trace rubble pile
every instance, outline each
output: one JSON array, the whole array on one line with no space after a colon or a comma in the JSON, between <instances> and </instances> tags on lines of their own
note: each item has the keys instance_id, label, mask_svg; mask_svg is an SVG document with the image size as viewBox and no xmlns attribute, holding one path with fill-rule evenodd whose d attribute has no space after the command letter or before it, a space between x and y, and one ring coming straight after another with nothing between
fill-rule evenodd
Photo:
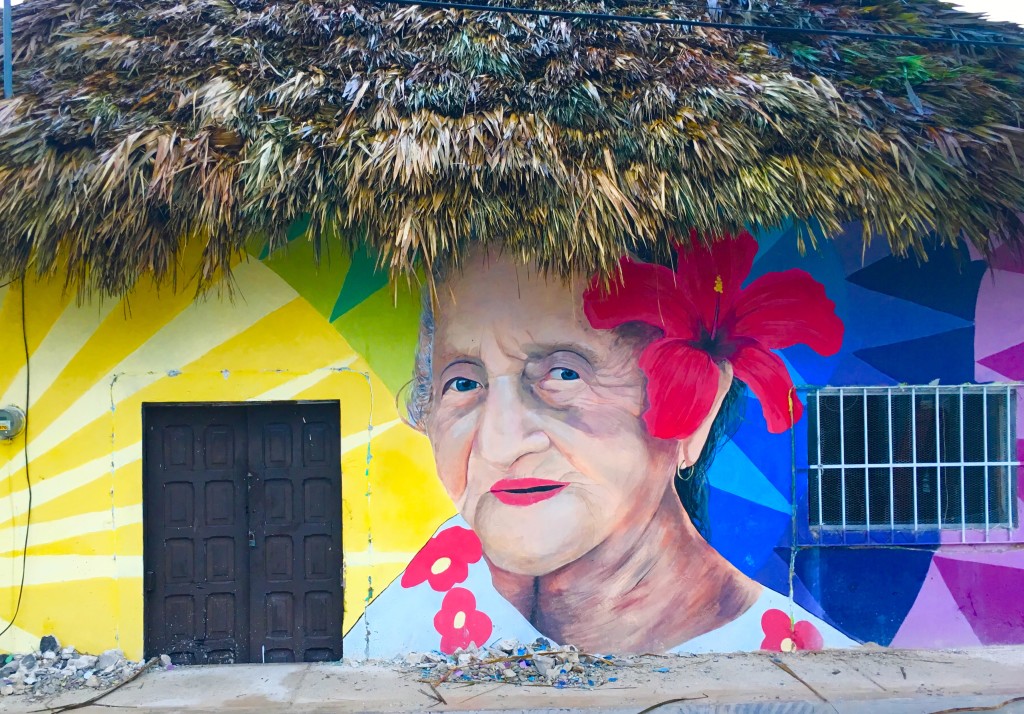
<instances>
[{"instance_id":1,"label":"rubble pile","mask_svg":"<svg viewBox=\"0 0 1024 714\"><path fill-rule=\"evenodd\" d=\"M531 645L524 645L511 640L503 640L489 647L460 650L449 656L436 652L410 654L405 658L406 666L420 670L421 680L434 686L444 683L492 683L499 682L527 686L552 686L556 688L591 689L617 680L614 669L622 664L612 656L583 653L573 646L556 647L542 637Z\"/></svg>"},{"instance_id":2,"label":"rubble pile","mask_svg":"<svg viewBox=\"0 0 1024 714\"><path fill-rule=\"evenodd\" d=\"M135 674L144 666L144 662L128 662L123 653L116 649L108 650L97 656L78 653L74 647L62 647L54 636L46 636L41 639L39 649L33 653L0 655L0 695L7 696L21 694L36 698L52 696L68 690L84 688L103 689L117 685Z\"/></svg>"}]
</instances>

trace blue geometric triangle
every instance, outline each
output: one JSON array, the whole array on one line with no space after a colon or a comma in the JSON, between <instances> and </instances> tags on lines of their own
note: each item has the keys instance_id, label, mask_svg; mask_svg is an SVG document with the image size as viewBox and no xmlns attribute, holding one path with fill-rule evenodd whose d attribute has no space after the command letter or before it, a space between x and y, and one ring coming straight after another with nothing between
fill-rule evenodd
<instances>
[{"instance_id":1,"label":"blue geometric triangle","mask_svg":"<svg viewBox=\"0 0 1024 714\"><path fill-rule=\"evenodd\" d=\"M952 385L968 383L974 379L974 326L935 335L857 351L856 356L901 384L928 384L937 379L943 384Z\"/></svg>"},{"instance_id":2,"label":"blue geometric triangle","mask_svg":"<svg viewBox=\"0 0 1024 714\"><path fill-rule=\"evenodd\" d=\"M796 563L796 573L804 583L808 583L812 595L837 627L859 641L877 643L884 646L891 642L914 602L931 563L932 553L930 549L842 548L812 548L799 552Z\"/></svg>"},{"instance_id":3,"label":"blue geometric triangle","mask_svg":"<svg viewBox=\"0 0 1024 714\"><path fill-rule=\"evenodd\" d=\"M898 383L891 376L884 374L852 354L847 354L841 356L828 383L832 385L867 386L893 386Z\"/></svg>"},{"instance_id":4,"label":"blue geometric triangle","mask_svg":"<svg viewBox=\"0 0 1024 714\"><path fill-rule=\"evenodd\" d=\"M847 278L850 282L875 291L913 302L969 320L973 320L979 285L986 268L983 261L970 262L952 248L942 248L930 253L928 262L921 263L909 258L887 257L854 273Z\"/></svg>"},{"instance_id":5,"label":"blue geometric triangle","mask_svg":"<svg viewBox=\"0 0 1024 714\"><path fill-rule=\"evenodd\" d=\"M773 557L767 560L763 567L755 576L755 580L777 592L787 594L790 586L789 559L791 551L788 547L776 547L774 551ZM795 603L814 615L835 626L829 619L827 615L795 571L792 575L792 583Z\"/></svg>"},{"instance_id":6,"label":"blue geometric triangle","mask_svg":"<svg viewBox=\"0 0 1024 714\"><path fill-rule=\"evenodd\" d=\"M862 236L862 223L856 222L848 226L842 235L838 236L832 241L847 274L851 274L860 270L892 254L888 241L883 237L873 235L869 245L865 246Z\"/></svg>"},{"instance_id":7,"label":"blue geometric triangle","mask_svg":"<svg viewBox=\"0 0 1024 714\"><path fill-rule=\"evenodd\" d=\"M731 442L727 442L720 449L716 455L708 476L710 485L713 487L786 514L792 513L790 503L768 480L755 464L746 456L740 448Z\"/></svg>"},{"instance_id":8,"label":"blue geometric triangle","mask_svg":"<svg viewBox=\"0 0 1024 714\"><path fill-rule=\"evenodd\" d=\"M821 244L815 249L808 248L802 255L795 237L795 231L791 230L780 235L773 245L758 253L757 257L750 276L751 281L769 272L782 271L798 268L807 272L824 285L829 287L828 297L837 303L839 314L843 314L842 296L833 294L832 286L839 286L843 284L846 274L839 256L834 247L829 243Z\"/></svg>"},{"instance_id":9,"label":"blue geometric triangle","mask_svg":"<svg viewBox=\"0 0 1024 714\"><path fill-rule=\"evenodd\" d=\"M712 487L709 491L709 521L711 528L709 542L718 552L742 572L750 576L759 571L773 554L772 549L789 530L790 515L764 506Z\"/></svg>"},{"instance_id":10,"label":"blue geometric triangle","mask_svg":"<svg viewBox=\"0 0 1024 714\"><path fill-rule=\"evenodd\" d=\"M833 372L837 361L837 357L823 357L805 345L797 344L778 353L783 359L789 369L795 385L800 386L818 386L827 384Z\"/></svg>"},{"instance_id":11,"label":"blue geometric triangle","mask_svg":"<svg viewBox=\"0 0 1024 714\"><path fill-rule=\"evenodd\" d=\"M751 231L757 240L758 248L758 252L755 258L755 265L759 259L772 250L779 241L783 240L795 242L795 230L791 221L788 221L781 226L771 230L757 230Z\"/></svg>"},{"instance_id":12,"label":"blue geometric triangle","mask_svg":"<svg viewBox=\"0 0 1024 714\"><path fill-rule=\"evenodd\" d=\"M846 335L844 350L851 351L890 343L894 336L907 340L963 328L970 327L971 321L943 311L935 310L915 302L867 289L856 284L847 283L847 294L849 303L857 307L844 316Z\"/></svg>"},{"instance_id":13,"label":"blue geometric triangle","mask_svg":"<svg viewBox=\"0 0 1024 714\"><path fill-rule=\"evenodd\" d=\"M788 499L792 489L792 479L791 434L787 432L780 434L773 434L767 431L767 426L759 402L751 396L746 399L745 412L741 426L733 436L730 443L739 448L750 462L757 465L757 469L776 491ZM800 395L802 399L806 399L806 395Z\"/></svg>"}]
</instances>

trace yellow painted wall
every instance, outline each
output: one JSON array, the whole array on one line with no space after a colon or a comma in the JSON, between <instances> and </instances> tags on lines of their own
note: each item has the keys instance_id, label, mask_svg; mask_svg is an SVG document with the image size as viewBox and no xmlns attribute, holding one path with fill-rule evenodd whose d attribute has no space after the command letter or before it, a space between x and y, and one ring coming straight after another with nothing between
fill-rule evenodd
<instances>
[{"instance_id":1,"label":"yellow painted wall","mask_svg":"<svg viewBox=\"0 0 1024 714\"><path fill-rule=\"evenodd\" d=\"M410 374L418 297L413 287L397 292L366 277L367 266L342 257L316 268L305 242L297 240L289 249L262 260L254 256L235 267L233 294L213 294L195 301L195 287L185 284L178 291L143 286L123 300L78 301L56 280L18 282L0 289L0 404L27 405L22 309L30 357L28 460L32 502L23 596L15 624L0 640L0 651L33 650L44 633L89 653L120 646L133 659L143 655L141 415L144 402L336 399L341 403L342 513L346 585L344 626L347 631L371 599L396 577L437 526L454 512L434 473L427 440L400 421L395 396L401 376ZM0 630L9 624L18 600L28 508L24 435L0 443Z\"/></svg>"}]
</instances>

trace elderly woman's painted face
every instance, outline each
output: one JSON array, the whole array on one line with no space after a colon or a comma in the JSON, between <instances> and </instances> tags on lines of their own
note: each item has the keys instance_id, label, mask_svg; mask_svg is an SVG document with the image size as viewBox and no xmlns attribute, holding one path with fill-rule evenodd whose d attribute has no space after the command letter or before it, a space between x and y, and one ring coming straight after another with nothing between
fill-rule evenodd
<instances>
[{"instance_id":1,"label":"elderly woman's painted face","mask_svg":"<svg viewBox=\"0 0 1024 714\"><path fill-rule=\"evenodd\" d=\"M650 437L641 418L645 405L644 378L636 362L642 344L591 328L581 310L581 287L535 276L503 259L495 259L450 280L441 292L432 362L434 399L426 424L442 482L465 519L480 537L487 557L498 567L517 574L540 576L574 561L613 535L642 530L651 520L672 481L680 456L679 443Z\"/></svg>"}]
</instances>

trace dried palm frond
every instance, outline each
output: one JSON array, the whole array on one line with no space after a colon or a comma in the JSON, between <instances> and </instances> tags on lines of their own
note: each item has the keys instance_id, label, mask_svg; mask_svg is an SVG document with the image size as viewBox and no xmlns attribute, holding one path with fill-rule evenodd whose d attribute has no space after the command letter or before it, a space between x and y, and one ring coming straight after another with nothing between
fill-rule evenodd
<instances>
[{"instance_id":1,"label":"dried palm frond","mask_svg":"<svg viewBox=\"0 0 1024 714\"><path fill-rule=\"evenodd\" d=\"M309 241L368 242L396 273L424 266L457 264L470 243L490 243L559 273L609 270L626 250L664 255L692 229L709 237L745 226L772 227L792 219L822 236L860 220L866 237L882 235L897 252L922 251L927 240L968 241L984 253L996 242L1017 240L1024 215L1023 53L1019 49L939 45L794 34L574 20L391 5L367 2L222 0L32 0L15 9L15 98L0 102L0 281L26 269L66 275L77 287L121 294L144 275L162 279L175 271L187 243L203 246L201 280L208 285L255 239L277 247L297 220L307 221ZM936 0L880 0L869 6L850 0L722 0L714 11L691 0L646 4L610 0L562 5L573 10L1022 42L1024 29L952 10Z\"/></svg>"}]
</instances>

